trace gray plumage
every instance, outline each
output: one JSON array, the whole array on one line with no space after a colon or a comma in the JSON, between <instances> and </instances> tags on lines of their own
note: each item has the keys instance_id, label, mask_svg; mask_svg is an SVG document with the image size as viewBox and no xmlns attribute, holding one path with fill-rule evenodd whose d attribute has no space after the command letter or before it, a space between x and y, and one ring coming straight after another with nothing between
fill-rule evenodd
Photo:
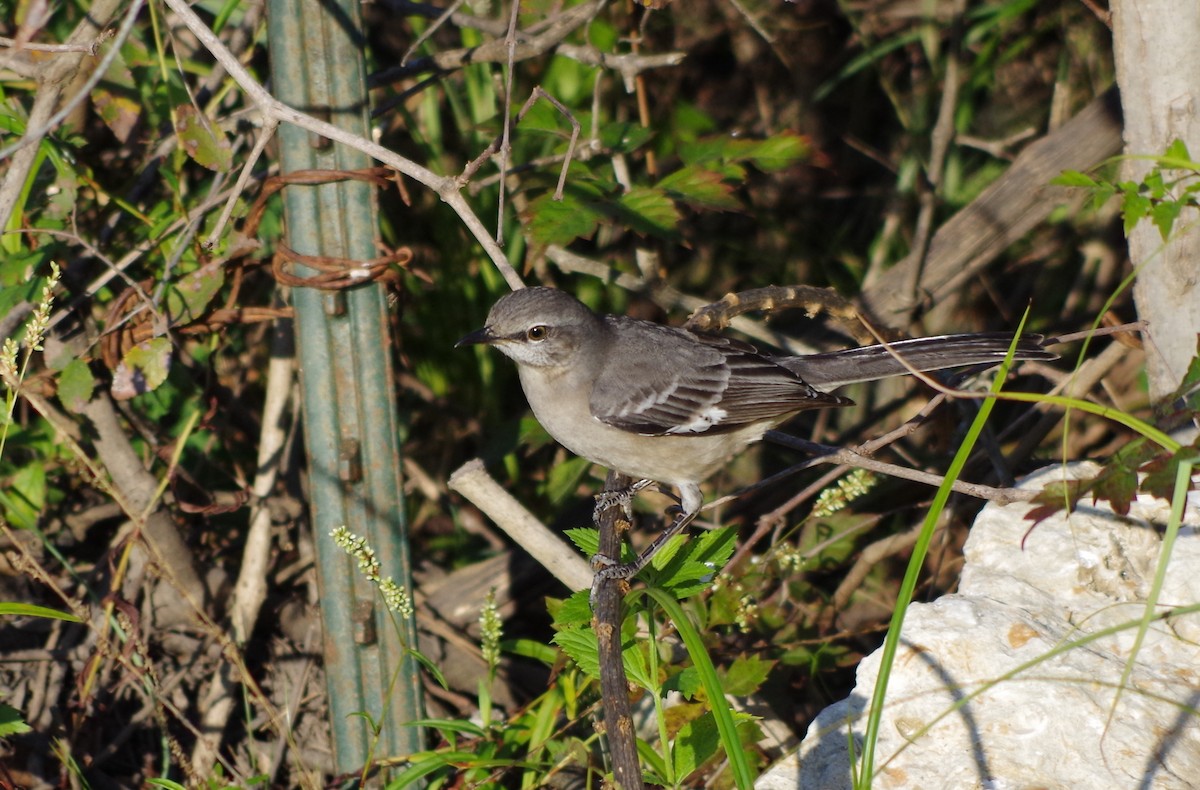
<instances>
[{"instance_id":1,"label":"gray plumage","mask_svg":"<svg viewBox=\"0 0 1200 790\"><path fill-rule=\"evenodd\" d=\"M946 335L875 346L803 356L763 355L752 345L723 336L697 333L626 317L597 315L569 294L555 289L537 287L518 290L500 299L491 309L485 327L458 342L490 344L517 362L523 389L536 417L555 439L578 455L625 474L679 487L684 514L695 515L702 502L699 485L738 451L793 414L804 409L845 406L853 402L825 391L848 383L874 380L910 372L891 352L902 355L910 366L923 372L1003 360L1011 338L1001 334ZM1018 341L1016 360L1056 358L1042 348L1036 335Z\"/></svg>"}]
</instances>

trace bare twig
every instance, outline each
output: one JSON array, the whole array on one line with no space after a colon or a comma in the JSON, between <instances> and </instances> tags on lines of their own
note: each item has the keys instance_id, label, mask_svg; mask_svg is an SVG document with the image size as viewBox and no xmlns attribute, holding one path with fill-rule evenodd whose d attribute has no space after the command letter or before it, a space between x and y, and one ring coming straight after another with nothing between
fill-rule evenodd
<instances>
[{"instance_id":1,"label":"bare twig","mask_svg":"<svg viewBox=\"0 0 1200 790\"><path fill-rule=\"evenodd\" d=\"M405 52L400 60L401 67L407 64L411 55L443 25L454 17L466 0L456 0L424 31L419 36ZM520 3L514 3L515 8Z\"/></svg>"},{"instance_id":2,"label":"bare twig","mask_svg":"<svg viewBox=\"0 0 1200 790\"><path fill-rule=\"evenodd\" d=\"M959 61L958 50L962 15L965 11L965 0L953 0L952 44L947 55L942 96L936 123L932 131L930 157L926 175L927 183L921 192L920 204L914 238L912 255L915 263L908 272L907 280L903 286L910 299L915 302L930 238L949 145L954 135L954 123L959 85Z\"/></svg>"},{"instance_id":3,"label":"bare twig","mask_svg":"<svg viewBox=\"0 0 1200 790\"><path fill-rule=\"evenodd\" d=\"M405 65L379 72L370 78L369 86L373 88L381 87L403 78L427 72L444 72L456 70L468 64L484 63L515 62L537 57L558 45L570 33L592 19L605 4L607 0L593 0L587 3L569 8L549 19L544 27L535 28L517 36L515 45L510 52L507 36L486 42L476 47L446 50L427 57L418 58Z\"/></svg>"},{"instance_id":4,"label":"bare twig","mask_svg":"<svg viewBox=\"0 0 1200 790\"><path fill-rule=\"evenodd\" d=\"M362 152L391 167L431 189L453 209L480 244L512 288L524 287L520 277L508 261L503 250L495 241L461 194L462 184L454 177L442 176L361 136L353 134L287 105L277 99L258 83L215 35L191 9L185 0L165 0L166 4L224 67L262 114L278 122L286 122Z\"/></svg>"}]
</instances>

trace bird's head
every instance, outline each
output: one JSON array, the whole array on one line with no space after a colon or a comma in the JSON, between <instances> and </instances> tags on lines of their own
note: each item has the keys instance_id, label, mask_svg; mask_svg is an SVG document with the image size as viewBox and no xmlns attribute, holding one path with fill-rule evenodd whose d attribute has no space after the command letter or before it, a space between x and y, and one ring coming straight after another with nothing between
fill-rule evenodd
<instances>
[{"instance_id":1,"label":"bird's head","mask_svg":"<svg viewBox=\"0 0 1200 790\"><path fill-rule=\"evenodd\" d=\"M564 366L583 349L600 341L604 332L603 322L589 309L575 298L560 290L543 287L531 287L518 290L501 298L491 309L484 327L465 336L456 343L456 347L472 344L485 344L493 346L520 364L534 367L549 368Z\"/></svg>"}]
</instances>

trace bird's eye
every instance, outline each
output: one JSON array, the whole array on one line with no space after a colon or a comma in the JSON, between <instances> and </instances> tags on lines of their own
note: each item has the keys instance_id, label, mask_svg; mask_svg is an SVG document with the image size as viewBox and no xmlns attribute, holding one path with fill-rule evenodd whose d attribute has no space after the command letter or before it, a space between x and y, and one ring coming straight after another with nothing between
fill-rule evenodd
<instances>
[{"instance_id":1,"label":"bird's eye","mask_svg":"<svg viewBox=\"0 0 1200 790\"><path fill-rule=\"evenodd\" d=\"M527 339L535 342L543 340L548 336L548 328L544 325L536 325L531 327L527 331Z\"/></svg>"}]
</instances>

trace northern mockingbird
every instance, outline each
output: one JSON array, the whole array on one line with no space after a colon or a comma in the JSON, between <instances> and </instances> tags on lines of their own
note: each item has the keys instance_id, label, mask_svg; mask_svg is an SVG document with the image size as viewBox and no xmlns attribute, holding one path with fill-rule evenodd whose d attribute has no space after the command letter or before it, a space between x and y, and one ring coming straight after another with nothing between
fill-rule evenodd
<instances>
[{"instance_id":1,"label":"northern mockingbird","mask_svg":"<svg viewBox=\"0 0 1200 790\"><path fill-rule=\"evenodd\" d=\"M633 562L600 569L605 578L629 578L638 573L661 546L695 517L703 502L700 484L745 446L762 438L764 433L800 410L851 405L853 401L824 391L850 383L874 380L908 373L1003 361L1012 337L1001 334L945 335L804 356L778 356L761 353L753 345L719 335L698 333L622 316L598 315L570 295L554 288L528 287L502 297L491 309L484 327L462 338L456 345L489 344L517 362L520 382L535 416L550 435L574 454L642 481L635 490L653 482L677 487L681 511L674 523ZM1043 349L1035 335L1019 339L1015 359L1055 359L1056 355Z\"/></svg>"}]
</instances>

